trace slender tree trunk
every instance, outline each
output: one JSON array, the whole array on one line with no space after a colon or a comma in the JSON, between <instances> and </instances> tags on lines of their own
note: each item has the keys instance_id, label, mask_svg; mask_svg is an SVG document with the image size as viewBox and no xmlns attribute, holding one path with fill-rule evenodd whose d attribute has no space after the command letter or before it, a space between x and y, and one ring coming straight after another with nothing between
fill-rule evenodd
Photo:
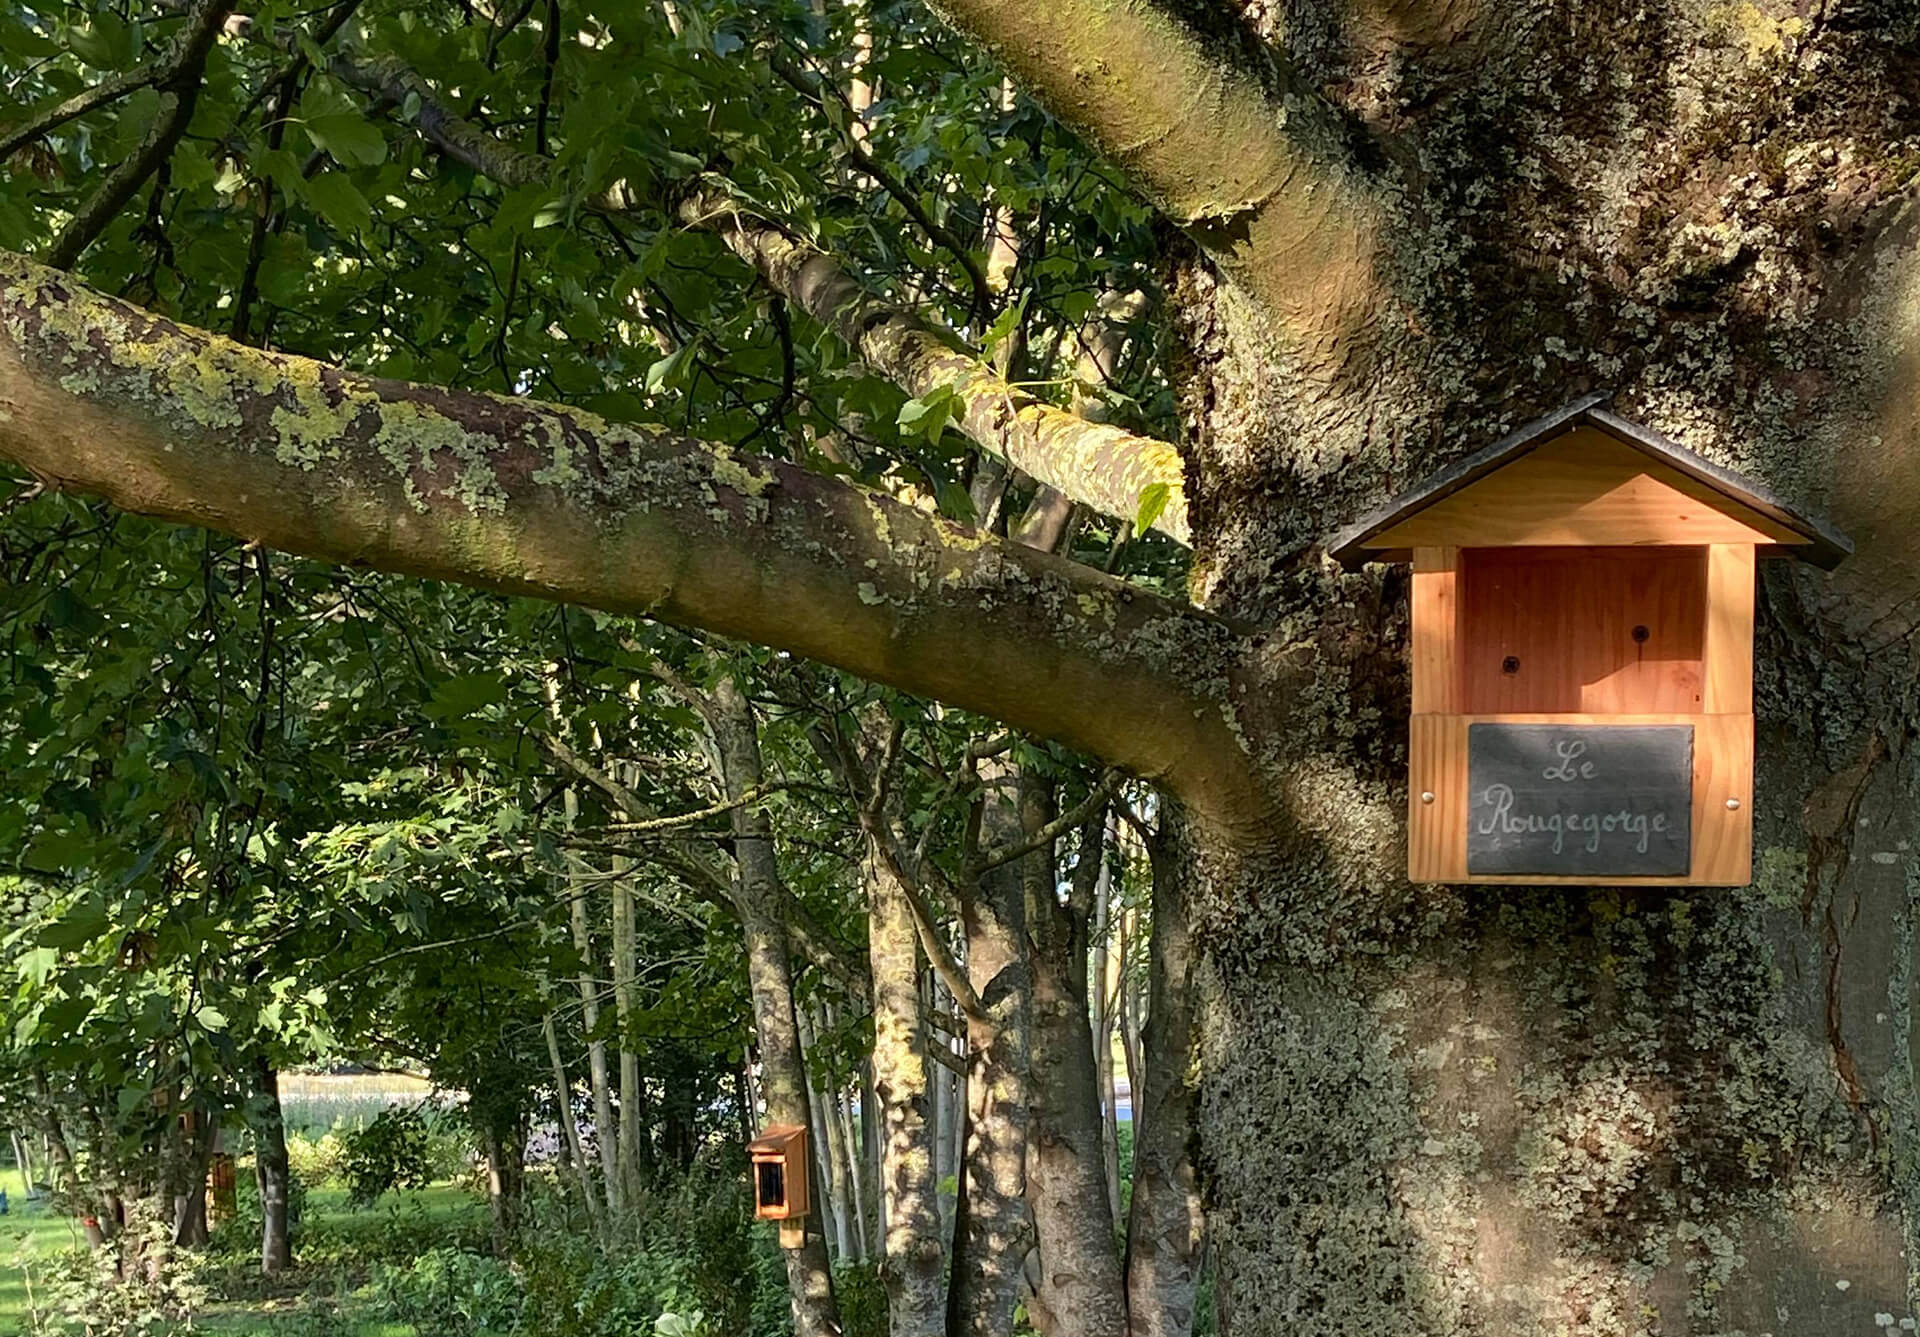
<instances>
[{"instance_id":1,"label":"slender tree trunk","mask_svg":"<svg viewBox=\"0 0 1920 1337\"><path fill-rule=\"evenodd\" d=\"M17 1130L10 1130L10 1136L16 1162L21 1174L25 1194L31 1198L36 1180L33 1162L29 1148L30 1139L22 1139Z\"/></svg>"},{"instance_id":2,"label":"slender tree trunk","mask_svg":"<svg viewBox=\"0 0 1920 1337\"><path fill-rule=\"evenodd\" d=\"M853 1108L860 1098L860 1088L856 1086L835 1099L834 1110L838 1137L844 1149L848 1171L848 1194L853 1222L853 1253L856 1260L865 1261L870 1255L868 1244L870 1236L864 1150L860 1141Z\"/></svg>"},{"instance_id":3,"label":"slender tree trunk","mask_svg":"<svg viewBox=\"0 0 1920 1337\"><path fill-rule=\"evenodd\" d=\"M769 1122L810 1127L811 1121L796 1015L787 934L778 913L781 885L770 827L764 812L747 800L764 782L756 728L749 703L730 677L723 677L713 690L709 720L728 798L739 804L731 813L738 875L735 899L747 947L749 977L761 1063L763 1096ZM824 1243L810 1232L801 1248L784 1250L796 1337L831 1337L841 1330Z\"/></svg>"},{"instance_id":4,"label":"slender tree trunk","mask_svg":"<svg viewBox=\"0 0 1920 1337\"><path fill-rule=\"evenodd\" d=\"M1194 1015L1190 993L1193 959L1181 882L1178 815L1163 803L1162 833L1149 852L1152 881L1148 1016L1142 1040L1142 1084L1133 1088L1134 1140L1132 1195L1127 1232L1126 1277L1132 1337L1187 1337L1193 1329L1204 1223L1192 1157L1194 1097L1189 1075Z\"/></svg>"},{"instance_id":5,"label":"slender tree trunk","mask_svg":"<svg viewBox=\"0 0 1920 1337\"><path fill-rule=\"evenodd\" d=\"M882 1260L887 1229L883 1194L881 1129L883 1125L873 1063L870 1059L862 1065L862 1078L857 1121L863 1194L863 1216L867 1229L865 1253L869 1259ZM924 1108L921 1122L924 1130Z\"/></svg>"},{"instance_id":6,"label":"slender tree trunk","mask_svg":"<svg viewBox=\"0 0 1920 1337\"><path fill-rule=\"evenodd\" d=\"M817 1032L809 1007L800 1007L796 1009L803 1059L806 1063L808 1104L812 1119L810 1134L820 1191L814 1195L822 1218L823 1235L833 1244L833 1257L844 1260L848 1257L851 1245L843 1188L845 1175L839 1149L832 1134L830 1100L815 1075L819 1065L817 1054Z\"/></svg>"},{"instance_id":7,"label":"slender tree trunk","mask_svg":"<svg viewBox=\"0 0 1920 1337\"><path fill-rule=\"evenodd\" d=\"M274 1275L293 1267L290 1212L291 1168L279 1091L279 1075L271 1059L264 1053L255 1056L252 1067L252 1097L248 1103L248 1119L255 1147L255 1169L262 1214L260 1261L263 1274Z\"/></svg>"},{"instance_id":8,"label":"slender tree trunk","mask_svg":"<svg viewBox=\"0 0 1920 1337\"><path fill-rule=\"evenodd\" d=\"M884 1130L880 1151L886 1262L881 1275L887 1284L887 1314L892 1337L944 1337L947 1326L947 1264L939 1190L941 1135L937 1105L926 1074L944 1086L947 1070L929 1064L924 1045L946 1042L926 1033L921 1018L922 955L905 889L874 848L874 836L868 833L868 857L864 866L868 896L868 955L874 976L874 1089Z\"/></svg>"},{"instance_id":9,"label":"slender tree trunk","mask_svg":"<svg viewBox=\"0 0 1920 1337\"><path fill-rule=\"evenodd\" d=\"M954 1337L1002 1337L1009 1331L1032 1235L1025 1199L1027 1142L1031 1104L1030 1025L1031 976L1025 922L1026 887L1017 861L985 873L968 890L963 908L967 945L967 972L985 1015L967 1017L968 1073L964 1118L966 1151L956 1221L948 1326ZM1010 778L1008 767L982 767L982 780L989 785L983 827L989 849L1019 844L1024 835L1017 799L994 785Z\"/></svg>"},{"instance_id":10,"label":"slender tree trunk","mask_svg":"<svg viewBox=\"0 0 1920 1337\"><path fill-rule=\"evenodd\" d=\"M582 1004L582 1023L587 1040L595 1138L609 1214L617 1218L624 1202L620 1184L618 1134L610 1091L610 1082L605 1040L599 1035L600 1007L598 982L593 971L595 961L587 903L574 878L569 879L570 924L575 948L580 961L578 988ZM577 814L577 798L571 790L565 798L569 823Z\"/></svg>"},{"instance_id":11,"label":"slender tree trunk","mask_svg":"<svg viewBox=\"0 0 1920 1337\"><path fill-rule=\"evenodd\" d=\"M1109 948L1114 883L1111 857L1103 860L1095 893L1095 907L1091 935L1090 989L1091 1025L1096 1071L1095 1079L1102 1112L1102 1158L1107 1185L1110 1211L1117 1222L1120 1218L1117 1097L1112 1050L1114 1035L1111 983L1111 954Z\"/></svg>"},{"instance_id":12,"label":"slender tree trunk","mask_svg":"<svg viewBox=\"0 0 1920 1337\"><path fill-rule=\"evenodd\" d=\"M602 1201L596 1191L573 1103L573 1089L560 1046L556 1023L552 1012L543 1016L543 1030L553 1077L555 1111L563 1146L575 1177L589 1224L595 1235L604 1240L606 1224Z\"/></svg>"},{"instance_id":13,"label":"slender tree trunk","mask_svg":"<svg viewBox=\"0 0 1920 1337\"><path fill-rule=\"evenodd\" d=\"M1032 1057L1033 1064L1032 1127L1027 1159L1028 1193L1038 1240L1039 1274L1030 1311L1034 1326L1049 1337L1124 1337L1127 1324L1122 1272L1106 1184L1103 1131L1089 1014L1088 981L1088 929L1103 850L1104 816L1081 830L1082 845L1068 904L1059 904L1053 851L1046 848L1027 861L1028 913L1033 950ZM1040 805L1033 784L1023 786L1025 828L1035 830L1052 817L1051 805Z\"/></svg>"},{"instance_id":14,"label":"slender tree trunk","mask_svg":"<svg viewBox=\"0 0 1920 1337\"><path fill-rule=\"evenodd\" d=\"M179 1132L172 1188L172 1239L176 1247L201 1248L208 1242L207 1181L217 1129L209 1112L197 1107L192 1112L192 1126Z\"/></svg>"},{"instance_id":15,"label":"slender tree trunk","mask_svg":"<svg viewBox=\"0 0 1920 1337\"><path fill-rule=\"evenodd\" d=\"M642 1117L644 1103L640 1059L631 1036L631 1019L637 1006L636 991L637 953L632 885L624 878L613 883L612 953L618 1038L620 1097L619 1124L619 1161L623 1184L623 1201L636 1202L643 1180L651 1175L651 1149Z\"/></svg>"},{"instance_id":16,"label":"slender tree trunk","mask_svg":"<svg viewBox=\"0 0 1920 1337\"><path fill-rule=\"evenodd\" d=\"M526 1129L524 1118L498 1125L490 1121L482 1137L488 1180L488 1200L495 1253L504 1258L509 1254L518 1228L524 1192Z\"/></svg>"}]
</instances>

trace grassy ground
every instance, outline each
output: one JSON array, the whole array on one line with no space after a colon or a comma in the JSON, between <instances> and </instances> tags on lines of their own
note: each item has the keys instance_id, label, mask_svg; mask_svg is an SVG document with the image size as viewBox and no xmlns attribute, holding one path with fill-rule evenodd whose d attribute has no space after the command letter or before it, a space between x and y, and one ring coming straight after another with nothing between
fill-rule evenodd
<instances>
[{"instance_id":1,"label":"grassy ground","mask_svg":"<svg viewBox=\"0 0 1920 1337\"><path fill-rule=\"evenodd\" d=\"M213 1280L216 1290L230 1293L198 1315L193 1330L224 1334L264 1334L273 1330L273 1318L328 1308L351 1314L356 1305L352 1293L366 1281L370 1258L401 1262L410 1251L428 1248L471 1230L484 1218L485 1208L472 1194L448 1184L388 1195L374 1206L357 1212L347 1206L343 1189L315 1189L308 1193L300 1241L306 1255L297 1271L269 1286L260 1280L248 1256L231 1257ZM0 1337L23 1333L27 1303L26 1277L17 1263L23 1249L39 1265L50 1263L63 1251L84 1247L76 1227L67 1219L27 1205L17 1173L0 1171L11 1202L10 1215L0 1221ZM356 1337L433 1337L406 1326L368 1320L349 1323L338 1330Z\"/></svg>"},{"instance_id":2,"label":"grassy ground","mask_svg":"<svg viewBox=\"0 0 1920 1337\"><path fill-rule=\"evenodd\" d=\"M69 1218L44 1212L40 1203L27 1203L24 1180L17 1170L0 1170L0 1183L9 1197L9 1214L0 1220L0 1333L18 1332L27 1306L27 1278L15 1260L23 1255L35 1261L49 1260L68 1250L84 1247L77 1225Z\"/></svg>"}]
</instances>

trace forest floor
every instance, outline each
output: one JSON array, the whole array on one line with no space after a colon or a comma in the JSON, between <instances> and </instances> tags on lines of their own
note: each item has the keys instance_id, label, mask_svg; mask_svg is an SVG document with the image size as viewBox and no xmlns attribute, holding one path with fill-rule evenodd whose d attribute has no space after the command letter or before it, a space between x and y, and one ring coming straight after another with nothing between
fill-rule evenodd
<instances>
[{"instance_id":1,"label":"forest floor","mask_svg":"<svg viewBox=\"0 0 1920 1337\"><path fill-rule=\"evenodd\" d=\"M216 1247L201 1283L210 1295L184 1332L302 1337L316 1331L348 1337L428 1337L409 1325L355 1317L362 1304L358 1293L379 1261L404 1264L410 1256L473 1234L485 1225L486 1207L473 1193L454 1185L443 1185L386 1195L374 1206L358 1210L348 1207L344 1189L315 1189L308 1193L298 1244L304 1254L297 1269L269 1284L259 1277L251 1251ZM0 1175L9 1197L10 1215L0 1219L0 1337L16 1337L29 1331L29 1271L38 1277L60 1266L85 1247L77 1227L69 1218L44 1210L41 1203L27 1203L19 1174L9 1170Z\"/></svg>"}]
</instances>

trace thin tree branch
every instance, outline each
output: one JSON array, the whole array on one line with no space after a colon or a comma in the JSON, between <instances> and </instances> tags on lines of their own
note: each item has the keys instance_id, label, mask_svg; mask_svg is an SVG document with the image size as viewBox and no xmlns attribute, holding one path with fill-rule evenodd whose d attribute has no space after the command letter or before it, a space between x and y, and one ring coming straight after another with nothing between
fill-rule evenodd
<instances>
[{"instance_id":1,"label":"thin tree branch","mask_svg":"<svg viewBox=\"0 0 1920 1337\"><path fill-rule=\"evenodd\" d=\"M153 82L161 89L161 106L154 125L135 153L112 169L94 195L84 202L46 253L47 263L58 269L69 269L148 179L171 155L191 118L197 98L205 62L231 7L231 0L199 0L188 12L185 29Z\"/></svg>"},{"instance_id":2,"label":"thin tree branch","mask_svg":"<svg viewBox=\"0 0 1920 1337\"><path fill-rule=\"evenodd\" d=\"M1086 799L1069 811L1048 822L1017 844L996 850L984 856L976 868L976 875L991 871L1042 849L1066 833L1079 827L1109 802L1127 777L1120 771L1110 769L1094 787Z\"/></svg>"},{"instance_id":3,"label":"thin tree branch","mask_svg":"<svg viewBox=\"0 0 1920 1337\"><path fill-rule=\"evenodd\" d=\"M985 364L958 336L915 312L896 307L858 283L833 257L760 217L730 193L724 178L711 178L678 202L637 199L624 181L582 202L589 208L615 214L658 208L688 226L711 230L771 288L845 342L871 367L917 398L950 389L962 405L954 425L985 451L1108 516L1133 516L1147 487L1163 484L1169 492L1154 527L1184 545L1191 542L1182 461L1173 445L1093 422L1038 399ZM551 159L513 147L450 111L429 84L406 63L390 57L334 56L329 73L365 93L398 104L418 98L418 130L447 156L504 185L559 184L560 174Z\"/></svg>"},{"instance_id":4,"label":"thin tree branch","mask_svg":"<svg viewBox=\"0 0 1920 1337\"><path fill-rule=\"evenodd\" d=\"M983 324L992 308L992 290L984 270L970 248L924 208L918 197L865 149L847 124L833 123L840 140L842 153L851 164L887 192L934 243L951 253L967 274L973 293L972 320ZM800 69L777 51L768 57L773 72L805 97L824 109L826 97L835 97L845 106L846 99L817 75Z\"/></svg>"}]
</instances>

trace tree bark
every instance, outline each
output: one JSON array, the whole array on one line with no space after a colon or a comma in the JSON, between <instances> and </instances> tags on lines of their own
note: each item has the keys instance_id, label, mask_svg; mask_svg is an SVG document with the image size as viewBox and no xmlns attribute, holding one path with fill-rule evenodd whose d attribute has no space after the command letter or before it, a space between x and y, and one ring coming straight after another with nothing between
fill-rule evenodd
<instances>
[{"instance_id":1,"label":"tree bark","mask_svg":"<svg viewBox=\"0 0 1920 1337\"><path fill-rule=\"evenodd\" d=\"M652 1151L649 1133L642 1118L645 1101L642 1091L644 1078L630 1028L637 1007L636 980L638 962L635 930L633 888L624 878L612 885L612 953L618 1038L618 1055L620 1090L619 1130L619 1159L624 1201L634 1202L652 1171Z\"/></svg>"},{"instance_id":2,"label":"tree bark","mask_svg":"<svg viewBox=\"0 0 1920 1337\"><path fill-rule=\"evenodd\" d=\"M260 1261L262 1273L272 1276L290 1269L294 1263L291 1239L291 1168L278 1085L279 1074L270 1057L263 1053L255 1056L252 1066L252 1091L247 1110L255 1148L255 1169L262 1214Z\"/></svg>"},{"instance_id":3,"label":"tree bark","mask_svg":"<svg viewBox=\"0 0 1920 1337\"><path fill-rule=\"evenodd\" d=\"M588 1049L590 1088L595 1121L594 1135L610 1219L617 1219L624 1206L619 1159L619 1128L614 1117L605 1040L599 1033L600 1007L600 987L594 972L594 953L586 896L580 892L573 875L568 880L570 928L581 971L576 981L582 1009L582 1027ZM577 811L577 797L569 790L565 797L567 819L571 822ZM578 860L569 856L569 867L575 875L582 870Z\"/></svg>"},{"instance_id":4,"label":"tree bark","mask_svg":"<svg viewBox=\"0 0 1920 1337\"><path fill-rule=\"evenodd\" d=\"M1032 1093L1031 1052L1032 973L1028 953L1022 860L983 873L966 891L962 908L967 947L966 972L982 1011L966 1015L968 1058L964 1111L965 1155L961 1162L947 1325L955 1337L996 1337L1010 1330L1026 1256L1033 1239L1026 1203L1026 1161ZM1003 790L1016 780L1011 770L997 759L982 767L981 776L988 789L982 827L989 848L1014 846L1024 838L1019 799Z\"/></svg>"},{"instance_id":5,"label":"tree bark","mask_svg":"<svg viewBox=\"0 0 1920 1337\"><path fill-rule=\"evenodd\" d=\"M881 1168L885 1227L883 1277L888 1293L890 1337L944 1337L946 1288L945 1251L938 1189L940 1128L929 1083L929 1064L923 1046L940 1041L926 1035L922 1017L920 954L913 912L891 866L870 848L877 837L869 831L863 878L868 895L868 921L874 1009L873 1082L882 1124Z\"/></svg>"},{"instance_id":6,"label":"tree bark","mask_svg":"<svg viewBox=\"0 0 1920 1337\"><path fill-rule=\"evenodd\" d=\"M1121 1220L1117 1101L1112 1048L1114 1042L1112 964L1109 942L1111 934L1114 885L1111 856L1103 861L1096 889L1090 948L1091 1026L1096 1071L1095 1080L1101 1105L1103 1157L1110 1211L1115 1221Z\"/></svg>"},{"instance_id":7,"label":"tree bark","mask_svg":"<svg viewBox=\"0 0 1920 1337\"><path fill-rule=\"evenodd\" d=\"M555 1114L567 1160L574 1174L590 1228L597 1237L605 1239L605 1216L602 1203L596 1191L573 1104L573 1089L560 1046L554 1015L549 1011L543 1018L543 1030L553 1077Z\"/></svg>"}]
</instances>

